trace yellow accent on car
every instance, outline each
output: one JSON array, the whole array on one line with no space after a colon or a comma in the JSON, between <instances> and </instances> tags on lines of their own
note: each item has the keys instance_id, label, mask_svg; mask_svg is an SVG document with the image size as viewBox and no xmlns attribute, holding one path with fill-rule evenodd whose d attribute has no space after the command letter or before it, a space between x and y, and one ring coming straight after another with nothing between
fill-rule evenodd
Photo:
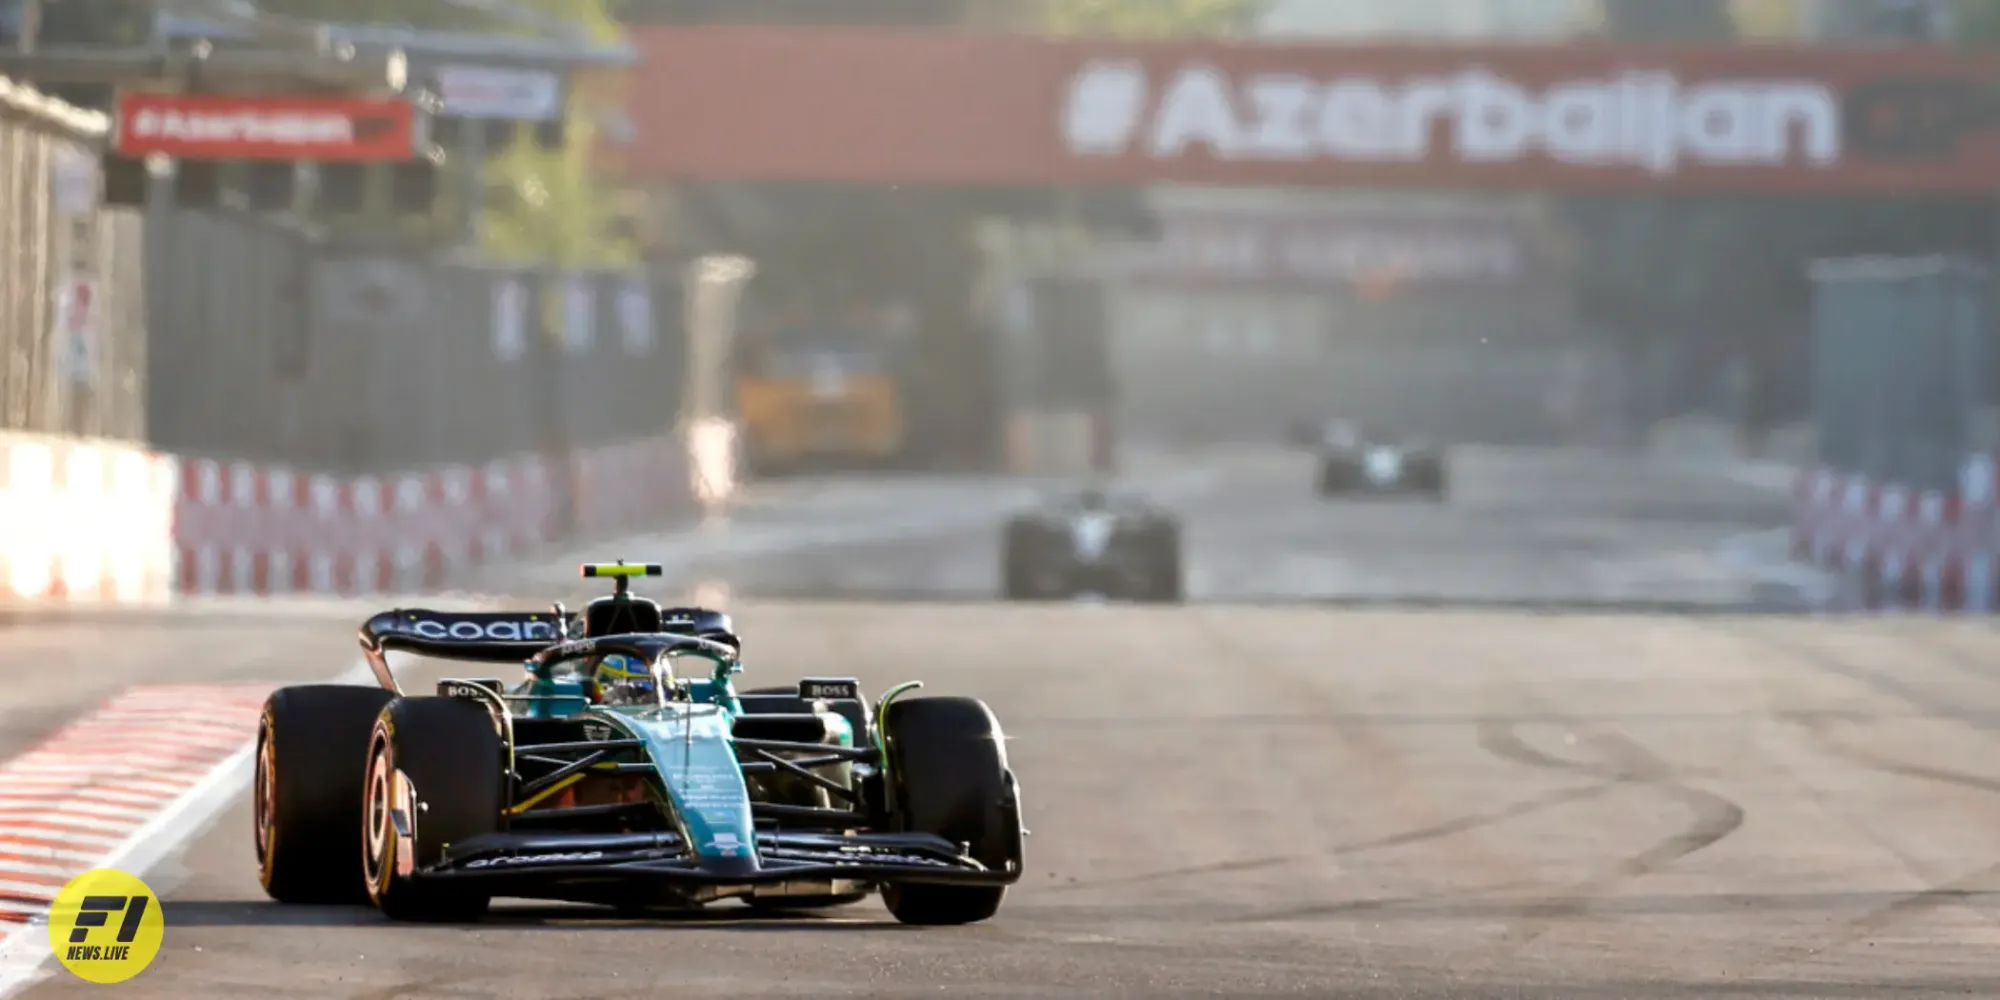
<instances>
[{"instance_id":1,"label":"yellow accent on car","mask_svg":"<svg viewBox=\"0 0 2000 1000\"><path fill-rule=\"evenodd\" d=\"M656 577L664 575L664 567L660 564L629 564L620 563L586 563L581 566L581 576L585 578Z\"/></svg>"}]
</instances>

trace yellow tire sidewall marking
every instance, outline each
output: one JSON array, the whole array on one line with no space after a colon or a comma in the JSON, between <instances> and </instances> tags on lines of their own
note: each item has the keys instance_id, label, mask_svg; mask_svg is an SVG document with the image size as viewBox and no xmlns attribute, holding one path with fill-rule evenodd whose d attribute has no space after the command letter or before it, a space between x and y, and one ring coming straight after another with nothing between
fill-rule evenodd
<instances>
[{"instance_id":1,"label":"yellow tire sidewall marking","mask_svg":"<svg viewBox=\"0 0 2000 1000\"><path fill-rule=\"evenodd\" d=\"M55 897L48 915L48 936L53 955L68 970L85 981L107 985L127 981L145 970L156 957L163 942L165 923L161 901L144 882L134 875L112 869L96 869L74 877ZM137 910L136 924L129 918ZM94 905L86 912L86 900Z\"/></svg>"}]
</instances>

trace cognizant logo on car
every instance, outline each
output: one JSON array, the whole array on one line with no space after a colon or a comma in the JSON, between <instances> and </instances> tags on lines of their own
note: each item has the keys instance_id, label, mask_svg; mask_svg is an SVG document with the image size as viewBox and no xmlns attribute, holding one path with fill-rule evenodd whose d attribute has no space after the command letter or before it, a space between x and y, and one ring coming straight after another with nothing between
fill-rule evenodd
<instances>
[{"instance_id":1,"label":"cognizant logo on car","mask_svg":"<svg viewBox=\"0 0 2000 1000\"><path fill-rule=\"evenodd\" d=\"M535 621L494 621L488 622L419 620L409 624L407 628L410 633L422 638L443 641L450 640L470 642L489 641L509 642L518 641L554 641L560 637L554 623Z\"/></svg>"}]
</instances>

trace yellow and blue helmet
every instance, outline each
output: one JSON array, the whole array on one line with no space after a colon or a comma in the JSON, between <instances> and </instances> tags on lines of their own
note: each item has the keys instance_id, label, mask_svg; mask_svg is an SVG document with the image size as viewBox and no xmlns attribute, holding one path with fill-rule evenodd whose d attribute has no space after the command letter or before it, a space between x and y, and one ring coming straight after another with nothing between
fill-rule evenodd
<instances>
[{"instance_id":1,"label":"yellow and blue helmet","mask_svg":"<svg viewBox=\"0 0 2000 1000\"><path fill-rule=\"evenodd\" d=\"M656 687L656 680L650 666L639 658L623 654L608 654L599 659L591 675L593 685L603 700L626 700L636 697L653 697Z\"/></svg>"}]
</instances>

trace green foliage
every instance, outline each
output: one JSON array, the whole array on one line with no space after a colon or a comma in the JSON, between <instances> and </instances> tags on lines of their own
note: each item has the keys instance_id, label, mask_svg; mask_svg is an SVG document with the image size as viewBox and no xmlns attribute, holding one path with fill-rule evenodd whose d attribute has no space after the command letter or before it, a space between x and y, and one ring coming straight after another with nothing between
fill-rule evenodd
<instances>
[{"instance_id":1,"label":"green foliage","mask_svg":"<svg viewBox=\"0 0 2000 1000\"><path fill-rule=\"evenodd\" d=\"M519 263L553 261L572 266L607 266L631 263L637 254L633 247L604 238L604 224L616 212L615 193L597 180L591 161L596 145L594 125L608 101L588 86L573 86L566 122L567 141L560 150L544 150L525 135L487 163L486 189L476 201L482 212L483 254ZM534 30L445 0L261 0L266 12L335 23L403 24L418 29L511 35ZM624 33L604 0L516 0L522 8L585 27L593 42L616 43ZM423 220L399 219L391 225L404 232L447 241L458 230L447 221L463 210L465 191L442 200L435 218Z\"/></svg>"},{"instance_id":2,"label":"green foliage","mask_svg":"<svg viewBox=\"0 0 2000 1000\"><path fill-rule=\"evenodd\" d=\"M259 0L258 7L268 13L331 23L406 25L417 29L516 34L529 30L469 5L457 5L440 0ZM515 0L518 7L585 25L598 41L616 41L620 36L620 27L602 0Z\"/></svg>"},{"instance_id":3,"label":"green foliage","mask_svg":"<svg viewBox=\"0 0 2000 1000\"><path fill-rule=\"evenodd\" d=\"M624 29L607 0L522 0L524 6L584 27L593 41L604 44L617 43L624 38Z\"/></svg>"},{"instance_id":4,"label":"green foliage","mask_svg":"<svg viewBox=\"0 0 2000 1000\"><path fill-rule=\"evenodd\" d=\"M590 154L596 141L589 117L577 113L573 102L567 143L563 149L545 150L526 138L488 162L485 199L488 210L483 229L483 253L493 259L517 263L555 262L570 266L629 266L638 262L638 249L628 242L608 239L607 228L619 209L612 191L595 175Z\"/></svg>"},{"instance_id":5,"label":"green foliage","mask_svg":"<svg viewBox=\"0 0 2000 1000\"><path fill-rule=\"evenodd\" d=\"M1261 0L1031 0L1035 5L1034 26L1051 34L1134 37L1184 36L1191 35L1213 36L1237 34L1250 28L1265 5Z\"/></svg>"},{"instance_id":6,"label":"green foliage","mask_svg":"<svg viewBox=\"0 0 2000 1000\"><path fill-rule=\"evenodd\" d=\"M418 29L474 31L493 30L493 21L487 15L436 0L259 0L257 6L263 13L330 23L407 25Z\"/></svg>"}]
</instances>

